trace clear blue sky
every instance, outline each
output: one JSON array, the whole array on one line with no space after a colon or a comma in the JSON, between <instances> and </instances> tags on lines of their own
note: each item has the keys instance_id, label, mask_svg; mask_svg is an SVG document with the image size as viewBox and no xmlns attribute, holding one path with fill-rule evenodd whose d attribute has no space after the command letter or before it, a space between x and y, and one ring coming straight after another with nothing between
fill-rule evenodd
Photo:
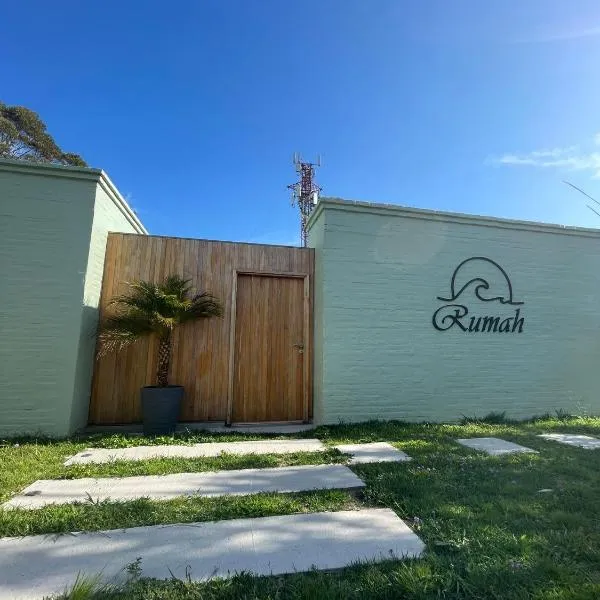
<instances>
[{"instance_id":1,"label":"clear blue sky","mask_svg":"<svg viewBox=\"0 0 600 600\"><path fill-rule=\"evenodd\" d=\"M560 182L566 178L600 198L600 23L599 0L250 0L46 2L10 2L3 7L0 28L3 58L0 63L1 99L37 110L64 149L82 154L91 166L105 169L152 233L275 243L297 242L297 215L290 207L286 185L295 179L290 156L297 150L309 159L321 153L325 162L318 175L326 195L439 209L600 227L600 219L585 208L585 199Z\"/></svg>"}]
</instances>

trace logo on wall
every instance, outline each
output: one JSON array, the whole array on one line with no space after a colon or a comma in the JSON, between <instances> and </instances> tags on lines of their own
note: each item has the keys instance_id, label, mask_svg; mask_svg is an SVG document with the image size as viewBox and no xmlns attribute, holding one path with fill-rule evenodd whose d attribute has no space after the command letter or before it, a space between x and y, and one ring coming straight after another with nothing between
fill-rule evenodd
<instances>
[{"instance_id":1,"label":"logo on wall","mask_svg":"<svg viewBox=\"0 0 600 600\"><path fill-rule=\"evenodd\" d=\"M451 278L449 295L436 297L443 303L433 314L432 321L434 328L441 332L455 328L463 332L502 333L522 333L525 319L521 315L521 309L513 307L523 306L524 302L515 300L512 285L507 273L497 262L485 257L471 257L460 263L454 271ZM471 314L483 306L496 309L496 314L482 316Z\"/></svg>"}]
</instances>

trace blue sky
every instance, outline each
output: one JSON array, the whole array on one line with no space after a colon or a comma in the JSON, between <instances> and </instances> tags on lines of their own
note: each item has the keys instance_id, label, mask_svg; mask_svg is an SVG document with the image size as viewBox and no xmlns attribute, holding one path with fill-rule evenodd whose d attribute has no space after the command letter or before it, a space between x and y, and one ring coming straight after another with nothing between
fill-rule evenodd
<instances>
[{"instance_id":1,"label":"blue sky","mask_svg":"<svg viewBox=\"0 0 600 600\"><path fill-rule=\"evenodd\" d=\"M152 233L270 243L297 243L297 215L290 207L286 185L296 178L290 161L294 150L311 159L321 152L324 164L317 175L325 195L445 210L600 227L600 220L585 207L585 198L561 183L565 178L600 198L600 3L596 0L422 0L411 2L396 0L202 0L183 2L33 2L7 3L0 20L2 101L36 109L64 149L81 153L91 166L105 169Z\"/></svg>"}]
</instances>

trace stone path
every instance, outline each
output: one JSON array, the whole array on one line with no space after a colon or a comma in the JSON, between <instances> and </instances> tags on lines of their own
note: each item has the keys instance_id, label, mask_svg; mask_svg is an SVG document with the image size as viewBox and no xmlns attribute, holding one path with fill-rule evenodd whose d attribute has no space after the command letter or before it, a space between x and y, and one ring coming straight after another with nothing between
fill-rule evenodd
<instances>
[{"instance_id":1,"label":"stone path","mask_svg":"<svg viewBox=\"0 0 600 600\"><path fill-rule=\"evenodd\" d=\"M537 453L537 451L514 443L497 438L489 437L491 438L479 438L457 439L458 443L473 449L485 452L488 454L495 456L516 453Z\"/></svg>"},{"instance_id":2,"label":"stone path","mask_svg":"<svg viewBox=\"0 0 600 600\"><path fill-rule=\"evenodd\" d=\"M9 508L21 508L34 509L50 504L61 504L102 500L125 501L145 497L157 500L167 500L182 496L199 496L246 495L264 492L296 492L323 489L356 489L364 487L363 481L344 465L309 465L303 466L257 469L231 470L214 472L174 474L170 475L115 478L88 478L65 480L38 480L2 506Z\"/></svg>"},{"instance_id":3,"label":"stone path","mask_svg":"<svg viewBox=\"0 0 600 600\"><path fill-rule=\"evenodd\" d=\"M425 545L391 509L367 509L355 511L330 512L180 525L155 526L57 536L38 536L0 539L0 569L4 579L0 585L0 599L21 600L38 599L44 596L63 591L74 582L78 572L93 576L101 573L104 580L124 577L123 568L141 556L142 576L162 579L176 577L185 580L187 572L193 580L205 580L215 577L230 577L236 572L244 571L259 575L272 575L307 571L314 567L318 569L334 569L348 566L358 561L378 561L391 558L420 557Z\"/></svg>"},{"instance_id":4,"label":"stone path","mask_svg":"<svg viewBox=\"0 0 600 600\"><path fill-rule=\"evenodd\" d=\"M408 455L386 442L377 442L375 443L351 444L338 445L334 447L343 453L352 455L349 464L358 464L378 462L404 462L412 460Z\"/></svg>"},{"instance_id":5,"label":"stone path","mask_svg":"<svg viewBox=\"0 0 600 600\"><path fill-rule=\"evenodd\" d=\"M297 452L316 452L328 450L326 446L317 439L299 439L297 440L278 440L204 443L191 445L170 445L140 446L116 449L88 448L69 458L64 462L65 466L80 464L98 464L116 461L141 461L156 458L185 458L216 457L224 453L239 455L258 454L285 454ZM410 457L387 442L348 444L332 446L343 453L353 455L348 464L378 462L397 462L410 461Z\"/></svg>"},{"instance_id":6,"label":"stone path","mask_svg":"<svg viewBox=\"0 0 600 600\"><path fill-rule=\"evenodd\" d=\"M183 458L216 457L223 453L239 455L256 454L287 454L297 452L314 452L326 450L326 446L317 439L299 439L297 440L273 440L205 443L190 445L170 445L140 446L116 449L88 448L66 460L63 465L108 463L114 461L141 461L156 458Z\"/></svg>"},{"instance_id":7,"label":"stone path","mask_svg":"<svg viewBox=\"0 0 600 600\"><path fill-rule=\"evenodd\" d=\"M600 439L591 436L571 434L552 433L550 434L541 434L539 437L565 444L586 449L600 449Z\"/></svg>"}]
</instances>

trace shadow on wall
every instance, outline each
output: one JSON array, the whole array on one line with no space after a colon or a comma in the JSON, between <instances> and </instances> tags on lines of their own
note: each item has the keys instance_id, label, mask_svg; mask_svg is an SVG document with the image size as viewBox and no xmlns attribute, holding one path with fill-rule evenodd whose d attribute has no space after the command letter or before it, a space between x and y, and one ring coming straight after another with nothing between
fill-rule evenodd
<instances>
[{"instance_id":1,"label":"shadow on wall","mask_svg":"<svg viewBox=\"0 0 600 600\"><path fill-rule=\"evenodd\" d=\"M99 315L98 307L83 305L82 309L80 333L77 355L71 408L70 431L72 432L87 425L95 354L96 344L96 332Z\"/></svg>"},{"instance_id":2,"label":"shadow on wall","mask_svg":"<svg viewBox=\"0 0 600 600\"><path fill-rule=\"evenodd\" d=\"M419 229L406 228L398 229L398 225L391 222L386 223L375 230L372 241L372 251L375 262L384 265L388 268L404 272L418 272L425 265L431 264L435 259L437 255L443 253L447 241L449 227L447 223L435 221L423 223Z\"/></svg>"}]
</instances>

